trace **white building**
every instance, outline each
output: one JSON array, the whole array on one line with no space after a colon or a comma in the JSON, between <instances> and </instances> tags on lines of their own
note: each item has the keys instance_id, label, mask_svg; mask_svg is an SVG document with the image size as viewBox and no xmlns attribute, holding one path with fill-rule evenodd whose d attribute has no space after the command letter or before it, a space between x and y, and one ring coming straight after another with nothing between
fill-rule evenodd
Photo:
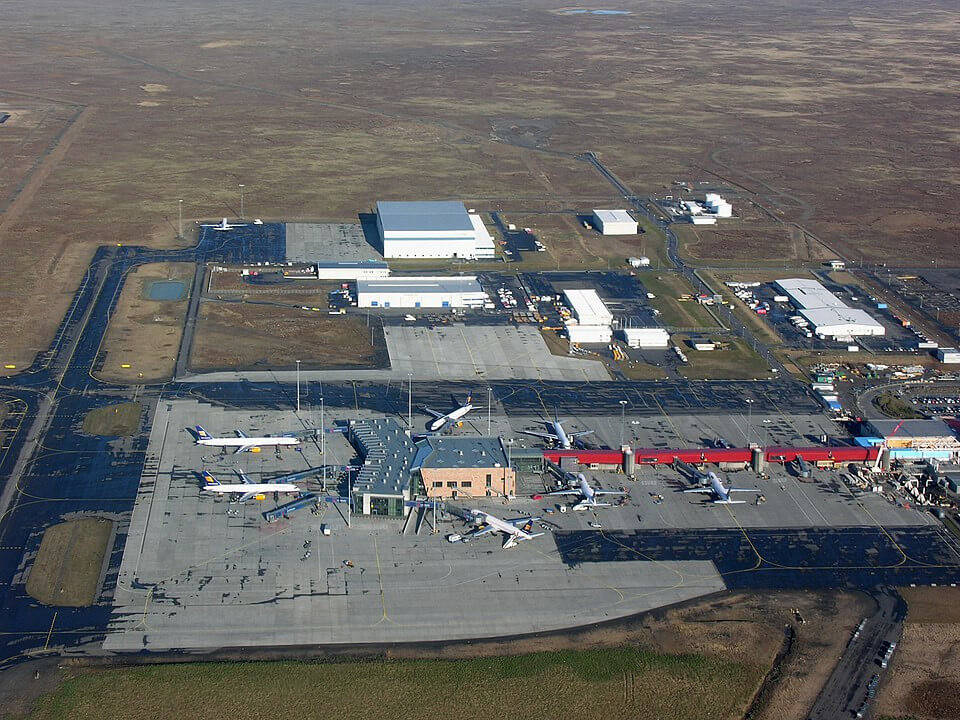
<instances>
[{"instance_id":1,"label":"white building","mask_svg":"<svg viewBox=\"0 0 960 720\"><path fill-rule=\"evenodd\" d=\"M628 346L632 348L636 348L665 349L669 347L670 336L664 328L650 327L641 328L637 327L623 329L624 338Z\"/></svg>"},{"instance_id":2,"label":"white building","mask_svg":"<svg viewBox=\"0 0 960 720\"><path fill-rule=\"evenodd\" d=\"M613 317L594 289L568 289L563 291L567 304L573 315L573 319L566 321L565 325L570 341L578 343L609 343L612 338L612 331L611 326Z\"/></svg>"},{"instance_id":3,"label":"white building","mask_svg":"<svg viewBox=\"0 0 960 720\"><path fill-rule=\"evenodd\" d=\"M362 279L367 280L388 278L390 273L388 264L381 261L368 260L364 261L338 262L320 262L316 264L316 278L322 280L348 280L357 281Z\"/></svg>"},{"instance_id":4,"label":"white building","mask_svg":"<svg viewBox=\"0 0 960 720\"><path fill-rule=\"evenodd\" d=\"M956 348L948 348L942 347L937 349L936 355L939 361L945 364L960 364L960 351Z\"/></svg>"},{"instance_id":5,"label":"white building","mask_svg":"<svg viewBox=\"0 0 960 720\"><path fill-rule=\"evenodd\" d=\"M430 202L377 202L377 223L385 258L451 258L470 259L494 257L494 243L478 215L468 214L462 202L452 201L434 201Z\"/></svg>"},{"instance_id":6,"label":"white building","mask_svg":"<svg viewBox=\"0 0 960 720\"><path fill-rule=\"evenodd\" d=\"M794 278L779 280L775 283L799 310L799 315L809 322L817 335L824 338L843 339L861 336L881 336L885 334L885 328L865 311L849 307L819 282L811 279Z\"/></svg>"},{"instance_id":7,"label":"white building","mask_svg":"<svg viewBox=\"0 0 960 720\"><path fill-rule=\"evenodd\" d=\"M481 307L489 298L480 285L475 276L431 277L421 276L384 279L385 280L358 280L357 285L357 299L359 307L408 308L448 308Z\"/></svg>"},{"instance_id":8,"label":"white building","mask_svg":"<svg viewBox=\"0 0 960 720\"><path fill-rule=\"evenodd\" d=\"M604 235L636 235L638 231L638 223L626 210L620 209L611 210L593 209L593 225Z\"/></svg>"}]
</instances>

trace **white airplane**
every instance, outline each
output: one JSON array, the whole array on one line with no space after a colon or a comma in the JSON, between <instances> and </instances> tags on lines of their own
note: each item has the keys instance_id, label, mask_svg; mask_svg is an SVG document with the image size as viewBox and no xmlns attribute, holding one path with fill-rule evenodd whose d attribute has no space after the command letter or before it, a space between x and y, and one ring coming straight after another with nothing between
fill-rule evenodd
<instances>
[{"instance_id":1,"label":"white airplane","mask_svg":"<svg viewBox=\"0 0 960 720\"><path fill-rule=\"evenodd\" d=\"M720 504L745 504L746 501L738 500L732 500L729 495L734 492L750 492L759 493L760 489L744 489L731 487L729 488L725 487L722 482L716 474L708 471L707 476L710 481L710 486L684 490L683 493L708 493L713 495L713 502Z\"/></svg>"},{"instance_id":2,"label":"white airplane","mask_svg":"<svg viewBox=\"0 0 960 720\"><path fill-rule=\"evenodd\" d=\"M239 227L243 227L247 224L230 224L225 216L220 223L212 224L201 224L201 227L209 227L214 229L218 231L227 231Z\"/></svg>"},{"instance_id":3,"label":"white airplane","mask_svg":"<svg viewBox=\"0 0 960 720\"><path fill-rule=\"evenodd\" d=\"M554 420L551 421L547 424L552 428L552 432L544 433L529 431L522 431L526 434L535 436L546 439L552 442L554 446L563 449L571 449L573 443L578 437L592 433L592 430L581 431L569 433L565 431L559 418L555 416Z\"/></svg>"},{"instance_id":4,"label":"white airplane","mask_svg":"<svg viewBox=\"0 0 960 720\"><path fill-rule=\"evenodd\" d=\"M577 487L565 490L561 490L547 493L548 496L571 495L578 495L581 499L571 508L574 510L584 510L591 507L610 507L610 503L597 501L599 496L612 495L617 495L622 496L630 493L622 491L609 491L592 488L582 473L577 473L575 477L577 481ZM567 476L572 480L573 476Z\"/></svg>"},{"instance_id":5,"label":"white airplane","mask_svg":"<svg viewBox=\"0 0 960 720\"><path fill-rule=\"evenodd\" d=\"M301 444L300 438L288 435L269 437L249 437L241 430L235 430L237 437L212 437L201 425L196 425L194 429L197 445L226 448L231 447L236 448L235 453L248 452L260 452L261 447L280 446L292 446Z\"/></svg>"},{"instance_id":6,"label":"white airplane","mask_svg":"<svg viewBox=\"0 0 960 720\"><path fill-rule=\"evenodd\" d=\"M434 420L427 425L430 431L438 431L449 422L453 422L458 426L462 425L461 419L475 408L472 404L472 396L468 395L466 403L446 414L440 413L427 407L422 408L426 413L434 417Z\"/></svg>"},{"instance_id":7,"label":"white airplane","mask_svg":"<svg viewBox=\"0 0 960 720\"><path fill-rule=\"evenodd\" d=\"M464 536L472 539L492 533L497 532L505 533L506 537L501 549L506 549L514 547L521 541L531 540L545 533L531 533L535 521L540 518L534 517L523 517L510 520L503 520L487 513L476 509L468 511L477 528Z\"/></svg>"},{"instance_id":8,"label":"white airplane","mask_svg":"<svg viewBox=\"0 0 960 720\"><path fill-rule=\"evenodd\" d=\"M278 482L268 483L253 483L242 470L236 469L237 474L241 480L242 484L222 484L208 472L202 472L204 483L204 491L219 494L240 494L239 498L231 500L231 504L244 503L252 499L263 500L267 494L275 492L284 493L302 493L302 489L291 483Z\"/></svg>"}]
</instances>

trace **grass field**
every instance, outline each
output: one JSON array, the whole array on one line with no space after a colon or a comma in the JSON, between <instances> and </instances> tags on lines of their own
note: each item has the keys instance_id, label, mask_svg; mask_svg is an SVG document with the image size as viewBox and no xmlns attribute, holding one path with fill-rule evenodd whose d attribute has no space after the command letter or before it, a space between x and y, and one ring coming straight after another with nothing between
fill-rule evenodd
<instances>
[{"instance_id":1,"label":"grass field","mask_svg":"<svg viewBox=\"0 0 960 720\"><path fill-rule=\"evenodd\" d=\"M27 593L44 604L65 607L81 607L90 605L95 601L104 557L112 530L112 521L98 518L81 518L49 527L44 533L39 551L30 570L26 585Z\"/></svg>"},{"instance_id":2,"label":"grass field","mask_svg":"<svg viewBox=\"0 0 960 720\"><path fill-rule=\"evenodd\" d=\"M674 341L683 348L689 362L679 367L680 374L689 379L763 379L769 377L769 365L741 340L725 340L728 349L718 349L711 351L697 351L689 348L683 341L683 336L674 336Z\"/></svg>"},{"instance_id":3,"label":"grass field","mask_svg":"<svg viewBox=\"0 0 960 720\"><path fill-rule=\"evenodd\" d=\"M873 401L875 406L888 417L904 419L919 419L927 417L915 409L912 404L897 396L889 393L884 393L877 396Z\"/></svg>"},{"instance_id":4,"label":"grass field","mask_svg":"<svg viewBox=\"0 0 960 720\"><path fill-rule=\"evenodd\" d=\"M131 383L164 381L172 378L182 335L184 321L188 307L188 298L195 267L190 263L156 263L139 266L128 275L102 344L103 358L102 367L97 374L99 378L110 382ZM187 291L181 299L173 301L155 301L147 298L148 288L154 281L169 280L183 282Z\"/></svg>"},{"instance_id":5,"label":"grass field","mask_svg":"<svg viewBox=\"0 0 960 720\"><path fill-rule=\"evenodd\" d=\"M358 315L328 315L326 311L315 312L286 307L241 303L201 302L189 365L195 371L225 369L292 368L299 358L304 369L371 367L377 355L364 317Z\"/></svg>"},{"instance_id":6,"label":"grass field","mask_svg":"<svg viewBox=\"0 0 960 720\"><path fill-rule=\"evenodd\" d=\"M662 655L624 647L601 650L566 651L473 660L303 663L184 664L84 672L41 700L31 718L38 720L68 717L111 720L182 717L231 718L273 717L281 707L283 717L292 719L321 717L402 720L426 717L455 720L477 713L493 718L520 716L528 718L576 717L583 720L738 719L766 669L694 655ZM256 688L255 692L237 692L237 688Z\"/></svg>"},{"instance_id":7,"label":"grass field","mask_svg":"<svg viewBox=\"0 0 960 720\"><path fill-rule=\"evenodd\" d=\"M126 436L133 435L139 428L142 407L140 403L131 402L93 409L84 416L83 432L92 435L115 436Z\"/></svg>"},{"instance_id":8,"label":"grass field","mask_svg":"<svg viewBox=\"0 0 960 720\"><path fill-rule=\"evenodd\" d=\"M659 273L655 271L646 271L638 274L638 278L647 292L653 293L656 297L649 301L650 306L660 311L660 321L665 325L672 327L718 327L715 319L705 307L694 301L679 301L681 296L694 294L693 288L683 277L676 273Z\"/></svg>"}]
</instances>

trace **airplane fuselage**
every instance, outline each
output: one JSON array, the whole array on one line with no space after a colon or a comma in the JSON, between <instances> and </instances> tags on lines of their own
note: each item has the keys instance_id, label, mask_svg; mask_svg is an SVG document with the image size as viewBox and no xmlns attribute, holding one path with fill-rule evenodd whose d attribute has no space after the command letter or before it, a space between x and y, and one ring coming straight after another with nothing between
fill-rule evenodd
<instances>
[{"instance_id":1,"label":"airplane fuselage","mask_svg":"<svg viewBox=\"0 0 960 720\"><path fill-rule=\"evenodd\" d=\"M448 422L455 422L459 420L472 410L473 408L472 404L468 404L436 419L429 424L429 429L432 431L436 431L440 429Z\"/></svg>"},{"instance_id":2,"label":"airplane fuselage","mask_svg":"<svg viewBox=\"0 0 960 720\"><path fill-rule=\"evenodd\" d=\"M300 444L300 439L292 437L260 437L214 438L198 439L195 444L214 447L260 447L283 446L292 446Z\"/></svg>"},{"instance_id":3,"label":"airplane fuselage","mask_svg":"<svg viewBox=\"0 0 960 720\"><path fill-rule=\"evenodd\" d=\"M557 420L552 422L553 428L553 432L556 438L556 444L562 449L570 449L572 445L568 436L563 428L561 423Z\"/></svg>"},{"instance_id":4,"label":"airplane fuselage","mask_svg":"<svg viewBox=\"0 0 960 720\"><path fill-rule=\"evenodd\" d=\"M267 483L265 484L240 484L207 486L203 488L204 491L219 494L267 494L275 492L282 493L299 493L304 491L297 486L290 483Z\"/></svg>"}]
</instances>

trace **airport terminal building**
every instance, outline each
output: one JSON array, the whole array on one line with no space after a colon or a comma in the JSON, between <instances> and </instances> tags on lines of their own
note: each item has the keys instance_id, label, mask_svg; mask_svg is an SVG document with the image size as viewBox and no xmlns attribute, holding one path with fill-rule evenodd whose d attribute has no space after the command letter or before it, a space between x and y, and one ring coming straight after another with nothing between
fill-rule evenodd
<instances>
[{"instance_id":1,"label":"airport terminal building","mask_svg":"<svg viewBox=\"0 0 960 720\"><path fill-rule=\"evenodd\" d=\"M409 512L409 503L416 499L448 499L482 497L510 497L516 494L516 477L505 447L500 437L452 437L428 436L416 441L394 418L372 418L349 422L347 438L363 458L363 463L352 485L351 491L356 511L366 515L401 517Z\"/></svg>"},{"instance_id":2,"label":"airport terminal building","mask_svg":"<svg viewBox=\"0 0 960 720\"><path fill-rule=\"evenodd\" d=\"M479 215L467 212L462 202L448 201L406 202L382 201L377 203L377 224L385 258L428 258L491 259L495 257L495 249L493 239L487 231Z\"/></svg>"}]
</instances>

